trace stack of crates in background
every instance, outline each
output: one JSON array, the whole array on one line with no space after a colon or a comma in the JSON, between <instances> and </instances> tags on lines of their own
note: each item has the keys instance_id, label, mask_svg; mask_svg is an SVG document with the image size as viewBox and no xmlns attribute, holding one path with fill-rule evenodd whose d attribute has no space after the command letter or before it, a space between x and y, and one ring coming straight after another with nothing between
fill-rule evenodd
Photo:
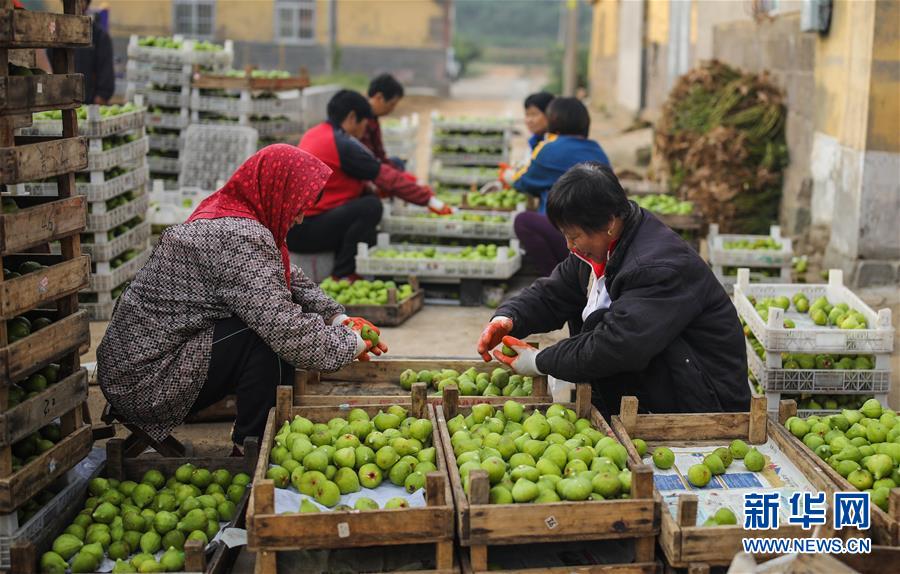
<instances>
[{"instance_id":1,"label":"stack of crates in background","mask_svg":"<svg viewBox=\"0 0 900 574\"><path fill-rule=\"evenodd\" d=\"M737 278L737 269L744 267L750 269L750 280L754 282L777 283L789 283L791 279L793 252L791 238L781 237L780 226L771 226L769 235L720 234L718 224L712 223L709 228L708 237L709 262L717 278L730 293Z\"/></svg>"},{"instance_id":2,"label":"stack of crates in background","mask_svg":"<svg viewBox=\"0 0 900 574\"><path fill-rule=\"evenodd\" d=\"M466 192L498 178L500 165L510 162L511 140L513 129L512 117L466 117L448 118L433 112L431 117L430 144L432 156L430 178L439 197L451 205L459 206L464 204Z\"/></svg>"},{"instance_id":3,"label":"stack of crates in background","mask_svg":"<svg viewBox=\"0 0 900 574\"><path fill-rule=\"evenodd\" d=\"M397 118L388 118L381 121L382 137L386 153L389 158L397 158L405 163L404 170L410 173L416 173L416 162L419 125L419 114L414 114Z\"/></svg>"},{"instance_id":4,"label":"stack of crates in background","mask_svg":"<svg viewBox=\"0 0 900 574\"><path fill-rule=\"evenodd\" d=\"M85 98L83 76L75 73L73 55L76 48L91 46L91 19L82 15L82 2L64 2L65 13L15 9L9 0L0 1L0 50L3 54L0 76L0 185L2 193L0 216L0 358L0 570L8 572L32 572L35 565L17 561L12 545L19 542L46 543L49 536L48 519L70 502L65 475L91 451L92 431L84 416L87 406L87 373L80 365L80 348L91 341L87 313L79 309L77 292L89 283L89 258L81 253L79 235L85 227L86 213L85 198L76 191L75 173L88 165L88 140L78 135L77 109ZM48 136L17 134L18 128L31 128L35 112L58 112L58 132ZM54 48L57 74L46 74L36 68L34 49ZM48 196L20 193L22 184L51 177L56 190ZM49 253L53 243L62 246L58 254Z\"/></svg>"},{"instance_id":5,"label":"stack of crates in background","mask_svg":"<svg viewBox=\"0 0 900 574\"><path fill-rule=\"evenodd\" d=\"M207 70L224 70L230 66L234 56L231 42L227 41L224 46L203 42L175 38L140 37L132 35L128 46L127 89L128 99L141 93L149 110L147 122L151 138L149 164L152 178L165 180L170 188L175 188L180 170L180 153L183 148L182 132L190 124L191 84L194 66Z\"/></svg>"},{"instance_id":6,"label":"stack of crates in background","mask_svg":"<svg viewBox=\"0 0 900 574\"><path fill-rule=\"evenodd\" d=\"M891 384L890 365L894 334L890 309L873 310L844 285L841 270L830 270L828 284L780 284L750 283L749 269L738 269L734 300L747 340L748 368L754 393L766 395L769 413L777 413L779 400L787 398L797 399L803 416L814 414L833 414L843 408L854 408L873 396L886 407Z\"/></svg>"},{"instance_id":7,"label":"stack of crates in background","mask_svg":"<svg viewBox=\"0 0 900 574\"><path fill-rule=\"evenodd\" d=\"M81 306L87 310L92 320L108 320L112 312L114 301L149 256L147 249L150 227L146 219L149 202L147 191L148 169L146 162L148 139L144 130L145 110L131 103L121 106L86 106L79 109L79 134L88 138L88 168L76 174L76 192L87 196L87 226L81 236L82 251L91 256L92 275L89 288L78 296ZM35 113L32 126L22 131L36 135L59 136L62 132L62 123L56 116L59 112ZM16 185L18 194L53 196L57 194L57 184L53 182L37 182Z\"/></svg>"},{"instance_id":8,"label":"stack of crates in background","mask_svg":"<svg viewBox=\"0 0 900 574\"><path fill-rule=\"evenodd\" d=\"M281 142L297 144L302 130L303 106L302 90L309 86L309 78L303 70L296 76L281 70L255 70L249 67L243 71L231 70L221 73L209 73L195 75L190 102L191 110L191 122L197 124L253 127L259 134L259 147Z\"/></svg>"}]
</instances>

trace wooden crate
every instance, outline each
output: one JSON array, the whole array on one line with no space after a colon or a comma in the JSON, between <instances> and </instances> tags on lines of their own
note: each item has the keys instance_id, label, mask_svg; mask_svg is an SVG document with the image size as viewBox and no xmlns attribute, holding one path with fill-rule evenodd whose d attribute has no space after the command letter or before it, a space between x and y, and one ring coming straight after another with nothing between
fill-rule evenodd
<instances>
[{"instance_id":1,"label":"wooden crate","mask_svg":"<svg viewBox=\"0 0 900 574\"><path fill-rule=\"evenodd\" d=\"M410 392L403 390L399 383L399 376L405 369L420 370L455 369L461 373L470 367L490 371L497 367L498 363L486 363L479 359L443 358L404 358L399 357L374 360L366 362L356 361L333 373L321 373L317 371L297 371L294 384L294 396L296 404L308 406L372 404L392 404ZM525 397L493 397L471 396L458 397L461 405L484 403L501 404L509 400L527 403L552 401L546 376L533 377L532 395ZM428 402L440 403L443 397L428 395Z\"/></svg>"},{"instance_id":2,"label":"wooden crate","mask_svg":"<svg viewBox=\"0 0 900 574\"><path fill-rule=\"evenodd\" d=\"M210 470L225 469L234 474L241 472L253 475L258 456L258 440L254 437L244 440L244 457L210 457L166 458L155 456L131 458L124 457L123 439L112 439L106 444L107 457L104 476L118 480L133 480L139 482L147 470L155 469L170 477L182 464L191 463L200 468L206 468ZM75 506L58 515L41 539L15 545L11 548L12 571L24 574L37 574L39 570L39 559L42 553L50 549L53 540L74 518L80 510L81 506ZM221 543L216 546L208 559L201 541L188 541L185 545L185 572L212 574L224 574L230 571L241 547L229 548ZM250 488L237 505L235 517L226 527L244 528L245 524L245 513L250 494Z\"/></svg>"},{"instance_id":3,"label":"wooden crate","mask_svg":"<svg viewBox=\"0 0 900 574\"><path fill-rule=\"evenodd\" d=\"M637 437L646 441L650 453L655 446L727 446L733 439L742 439L752 445L759 445L771 440L785 453L816 489L830 493L835 489L829 483L824 473L803 455L799 448L778 431L777 424L767 418L765 397L752 397L750 413L656 414L638 414L638 400L634 397L623 397L619 415L612 417L611 426L632 457L639 457L631 440ZM742 551L742 538L770 538L779 537L800 538L812 536L812 530L804 530L800 525L785 525L776 530L753 531L743 530L742 525L707 527L697 525L698 496L690 494L680 495L677 513L673 515L654 486L654 495L660 502L661 527L659 542L668 564L674 568L687 568L692 572L707 572L710 566L728 566L736 554Z\"/></svg>"},{"instance_id":4,"label":"wooden crate","mask_svg":"<svg viewBox=\"0 0 900 574\"><path fill-rule=\"evenodd\" d=\"M18 76L0 76L0 112L11 114L16 113L30 113L47 110L78 108L84 101L82 76L75 74L52 74L26 77Z\"/></svg>"},{"instance_id":5,"label":"wooden crate","mask_svg":"<svg viewBox=\"0 0 900 574\"><path fill-rule=\"evenodd\" d=\"M27 205L14 213L5 213L0 216L0 255L4 256L77 234L84 230L86 222L86 204L84 195L55 199L16 198L17 203Z\"/></svg>"},{"instance_id":6,"label":"wooden crate","mask_svg":"<svg viewBox=\"0 0 900 574\"><path fill-rule=\"evenodd\" d=\"M616 539L635 539L635 562L630 564L610 564L576 568L566 567L523 571L562 573L570 572L647 573L657 572L658 566L654 559L656 536L660 529L658 503L653 499L652 470L637 458L629 459L628 466L632 473L632 499L598 501L560 502L545 504L489 504L489 481L485 471L473 470L470 474L470 495L464 492L446 421L460 413L467 414L472 407L459 408L455 400L455 390L452 386L445 390L447 397L443 404L435 407L441 437L457 510L457 528L464 558L471 572L488 572L488 548L492 546ZM591 403L589 385L577 385L576 403L567 405L581 417L590 419L593 427L610 436L614 436L613 431ZM547 404L526 405L526 412L551 406Z\"/></svg>"},{"instance_id":7,"label":"wooden crate","mask_svg":"<svg viewBox=\"0 0 900 574\"><path fill-rule=\"evenodd\" d=\"M396 289L388 289L388 302L383 305L345 305L345 311L346 315L363 317L380 327L391 327L398 326L422 309L424 302L424 291L420 287L418 281L415 277L411 277L407 280L413 288L413 295L403 300L398 302Z\"/></svg>"},{"instance_id":8,"label":"wooden crate","mask_svg":"<svg viewBox=\"0 0 900 574\"><path fill-rule=\"evenodd\" d=\"M0 386L19 380L42 368L48 364L70 354L78 352L80 345L90 343L90 333L87 313L82 310L69 315L26 337L0 349Z\"/></svg>"},{"instance_id":9,"label":"wooden crate","mask_svg":"<svg viewBox=\"0 0 900 574\"><path fill-rule=\"evenodd\" d=\"M438 454L436 458L437 471L426 475L426 507L365 511L341 511L301 514L275 514L274 483L265 477L269 464L269 456L277 430L285 420L301 415L315 422L325 422L334 417L347 415L347 409L336 406L302 407L293 406L292 387L279 387L276 407L270 411L262 443L247 514L249 549L256 552L256 573L273 573L277 571L277 555L279 551L307 549L335 549L361 547L389 547L417 544L434 544L436 569L428 572L454 573L453 542L454 532L452 495L447 477L447 464L440 454L443 450L434 411L426 401L424 383L414 387L411 399L400 397L393 403L408 406L412 416L430 419L433 425L433 442ZM356 405L373 417L384 405Z\"/></svg>"},{"instance_id":10,"label":"wooden crate","mask_svg":"<svg viewBox=\"0 0 900 574\"><path fill-rule=\"evenodd\" d=\"M86 255L70 259L64 259L59 256L31 254L25 254L14 257L4 257L4 263L15 267L24 260L35 260L48 268L13 279L0 282L0 319L7 320L60 298L74 294L89 286L90 260Z\"/></svg>"},{"instance_id":11,"label":"wooden crate","mask_svg":"<svg viewBox=\"0 0 900 574\"><path fill-rule=\"evenodd\" d=\"M275 92L293 90L302 90L310 86L310 80L307 70L301 66L298 75L288 78L266 78L252 77L253 67L245 67L245 76L241 77L227 76L209 73L202 73L195 65L195 74L191 83L192 87L203 89L243 90L264 91Z\"/></svg>"},{"instance_id":12,"label":"wooden crate","mask_svg":"<svg viewBox=\"0 0 900 574\"><path fill-rule=\"evenodd\" d=\"M65 13L57 13L15 10L4 1L0 6L0 48L73 48L90 46L92 39L92 26L90 17L77 14L74 0L65 0Z\"/></svg>"},{"instance_id":13,"label":"wooden crate","mask_svg":"<svg viewBox=\"0 0 900 574\"><path fill-rule=\"evenodd\" d=\"M822 470L834 490L852 492L858 490L811 450L800 440L784 428L783 423L789 418L797 415L797 403L793 400L781 400L779 406L779 423L774 426L774 433L793 445L800 451L803 457ZM872 504L871 509L871 529L867 531L867 535L871 537L876 544L895 547L900 545L900 488L895 488L890 491L889 508L887 512Z\"/></svg>"},{"instance_id":14,"label":"wooden crate","mask_svg":"<svg viewBox=\"0 0 900 574\"><path fill-rule=\"evenodd\" d=\"M87 168L88 162L86 138L77 136L58 138L47 138L36 136L22 136L16 138L16 143L23 142L13 147L0 147L0 184L16 184L83 170Z\"/></svg>"},{"instance_id":15,"label":"wooden crate","mask_svg":"<svg viewBox=\"0 0 900 574\"><path fill-rule=\"evenodd\" d=\"M15 407L4 412L0 412L0 447L11 445L52 422L59 417L79 406L87 400L87 372L84 368L52 385L38 395L21 403Z\"/></svg>"}]
</instances>

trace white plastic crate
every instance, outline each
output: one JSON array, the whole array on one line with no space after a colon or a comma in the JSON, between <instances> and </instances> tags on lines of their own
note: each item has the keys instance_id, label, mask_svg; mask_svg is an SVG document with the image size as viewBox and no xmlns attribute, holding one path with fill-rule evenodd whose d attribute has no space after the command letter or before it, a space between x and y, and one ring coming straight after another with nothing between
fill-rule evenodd
<instances>
[{"instance_id":1,"label":"white plastic crate","mask_svg":"<svg viewBox=\"0 0 900 574\"><path fill-rule=\"evenodd\" d=\"M10 550L13 544L19 541L34 541L40 538L56 516L81 503L85 498L89 480L99 474L106 452L96 448L104 454L91 454L57 481L62 488L54 498L26 522L20 525L16 513L0 516L0 570L7 570L11 569Z\"/></svg>"},{"instance_id":2,"label":"white plastic crate","mask_svg":"<svg viewBox=\"0 0 900 574\"><path fill-rule=\"evenodd\" d=\"M79 302L79 309L86 310L89 321L107 321L111 320L113 311L115 307L117 299L114 299L109 301L93 303L83 302Z\"/></svg>"},{"instance_id":3,"label":"white plastic crate","mask_svg":"<svg viewBox=\"0 0 900 574\"><path fill-rule=\"evenodd\" d=\"M234 117L238 117L247 113L247 102L243 101L242 97L236 96L219 96L201 95L199 89L194 88L190 100L190 105L192 110L206 112L211 112ZM244 96L248 96L248 92L244 92Z\"/></svg>"},{"instance_id":4,"label":"white plastic crate","mask_svg":"<svg viewBox=\"0 0 900 574\"><path fill-rule=\"evenodd\" d=\"M507 137L505 133L478 135L467 135L450 133L442 134L434 133L432 136L432 146L455 147L473 147L485 149L506 149L508 146L507 141Z\"/></svg>"},{"instance_id":5,"label":"white plastic crate","mask_svg":"<svg viewBox=\"0 0 900 574\"><path fill-rule=\"evenodd\" d=\"M793 252L791 239L782 237L779 226L771 226L769 236L759 235L718 234L718 224L710 224L708 239L710 263L727 267L790 268L792 262ZM780 250L727 249L725 244L735 241L753 241L771 238L782 244Z\"/></svg>"},{"instance_id":6,"label":"white plastic crate","mask_svg":"<svg viewBox=\"0 0 900 574\"><path fill-rule=\"evenodd\" d=\"M155 127L170 129L185 129L191 122L190 110L185 106L179 110L167 111L148 111L146 118L146 126Z\"/></svg>"},{"instance_id":7,"label":"white plastic crate","mask_svg":"<svg viewBox=\"0 0 900 574\"><path fill-rule=\"evenodd\" d=\"M93 182L76 182L76 194L87 195L87 202L98 202L105 201L126 192L137 188L145 184L149 177L149 170L145 164L128 172L105 181L105 173L101 171L90 172ZM37 182L33 183L23 183L8 187L15 195L54 196L58 195L57 183L53 182Z\"/></svg>"},{"instance_id":8,"label":"white plastic crate","mask_svg":"<svg viewBox=\"0 0 900 574\"><path fill-rule=\"evenodd\" d=\"M143 127L145 123L146 109L141 109L110 117L104 117L100 115L100 106L91 105L87 107L88 118L84 120L78 119L79 135L91 138L98 138L114 135ZM62 120L35 120L30 127L22 129L21 133L25 135L52 136L60 137L62 133Z\"/></svg>"},{"instance_id":9,"label":"white plastic crate","mask_svg":"<svg viewBox=\"0 0 900 574\"><path fill-rule=\"evenodd\" d=\"M508 161L508 156L505 152L497 153L468 153L446 152L437 152L433 154L433 159L440 162L445 166L495 166Z\"/></svg>"},{"instance_id":10,"label":"white plastic crate","mask_svg":"<svg viewBox=\"0 0 900 574\"><path fill-rule=\"evenodd\" d=\"M139 195L127 203L110 211L94 212L88 214L85 232L89 233L94 232L105 232L132 219L137 216L145 217L149 206L149 196L142 187ZM93 209L106 208L104 203L93 204Z\"/></svg>"},{"instance_id":11,"label":"white plastic crate","mask_svg":"<svg viewBox=\"0 0 900 574\"><path fill-rule=\"evenodd\" d=\"M114 167L136 161L146 156L149 150L149 143L147 137L143 135L140 139L103 151L101 145L102 140L96 139L90 141L88 156L88 167L86 171L104 171Z\"/></svg>"},{"instance_id":12,"label":"white plastic crate","mask_svg":"<svg viewBox=\"0 0 900 574\"><path fill-rule=\"evenodd\" d=\"M380 249L391 249L402 252L433 248L440 253L458 253L464 249L457 247L403 244L391 244L389 234L379 233L376 246L370 248L366 243L359 243L356 259L356 272L362 275L415 275L420 279L426 278L449 279L507 279L516 273L521 267L521 256L518 240L511 240L508 246L498 247L496 260L449 260L418 258L381 258L372 256L374 251Z\"/></svg>"},{"instance_id":13,"label":"white plastic crate","mask_svg":"<svg viewBox=\"0 0 900 574\"><path fill-rule=\"evenodd\" d=\"M92 261L110 261L120 254L132 248L145 244L151 233L151 223L146 220L120 236L110 239L106 233L95 233L93 237L94 243L82 242L81 246L84 253L91 255Z\"/></svg>"},{"instance_id":14,"label":"white plastic crate","mask_svg":"<svg viewBox=\"0 0 900 574\"><path fill-rule=\"evenodd\" d=\"M301 122L297 120L251 120L249 124L253 129L256 129L260 137L271 137L288 134L299 134L303 131L303 126Z\"/></svg>"},{"instance_id":15,"label":"white plastic crate","mask_svg":"<svg viewBox=\"0 0 900 574\"><path fill-rule=\"evenodd\" d=\"M177 151L183 149L184 141L182 134L169 134L149 133L148 136L149 147L151 150L172 151Z\"/></svg>"},{"instance_id":16,"label":"white plastic crate","mask_svg":"<svg viewBox=\"0 0 900 574\"><path fill-rule=\"evenodd\" d=\"M258 136L256 131L251 128L239 126L210 126L192 125L186 130L184 151L181 156L182 168L179 178L179 186L206 189L216 188L219 180L227 180L244 161L256 152Z\"/></svg>"},{"instance_id":17,"label":"white plastic crate","mask_svg":"<svg viewBox=\"0 0 900 574\"><path fill-rule=\"evenodd\" d=\"M194 50L195 41L185 40L176 35L174 39L183 41L180 49L170 49L138 45L138 36L132 34L127 51L129 60L136 60L161 64L177 65L184 64L195 64L220 68L231 66L234 57L232 40L226 40L221 51L212 52L198 51Z\"/></svg>"},{"instance_id":18,"label":"white plastic crate","mask_svg":"<svg viewBox=\"0 0 900 574\"><path fill-rule=\"evenodd\" d=\"M807 369L783 369L780 364L776 367L766 365L753 350L747 342L748 368L766 392L793 393L850 394L884 394L889 392L891 384L891 377L889 355L876 355L875 369L869 370ZM781 363L780 353L769 354L769 361Z\"/></svg>"},{"instance_id":19,"label":"white plastic crate","mask_svg":"<svg viewBox=\"0 0 900 574\"><path fill-rule=\"evenodd\" d=\"M181 86L180 91L170 91L153 89L151 86L145 86L134 84L129 84L128 91L129 95L138 94L143 95L145 103L150 106L160 106L172 108L179 108L191 106L191 92L189 86Z\"/></svg>"},{"instance_id":20,"label":"white plastic crate","mask_svg":"<svg viewBox=\"0 0 900 574\"><path fill-rule=\"evenodd\" d=\"M498 177L496 170L483 170L480 168L471 169L455 167L444 168L439 163L432 168L431 179L436 182L442 184L461 186L482 185L496 180Z\"/></svg>"},{"instance_id":21,"label":"white plastic crate","mask_svg":"<svg viewBox=\"0 0 900 574\"><path fill-rule=\"evenodd\" d=\"M749 283L749 269L739 269L737 282L734 289L734 303L738 312L766 351L777 352L858 354L892 353L894 332L892 325L890 309L882 309L876 313L848 288L843 285L843 273L839 270L830 270L828 284L761 284ZM844 303L863 314L870 328L847 330L815 325L807 314L794 312L784 313L782 309L771 307L768 312L768 322L764 323L761 317L747 297L752 296L757 300L767 297L785 296L791 299L796 292L803 292L811 302L823 295L833 304ZM785 317L792 319L797 327L785 330L782 323Z\"/></svg>"},{"instance_id":22,"label":"white plastic crate","mask_svg":"<svg viewBox=\"0 0 900 574\"><path fill-rule=\"evenodd\" d=\"M443 117L433 111L432 116L432 130L436 133L440 132L489 133L501 133L510 130L514 127L515 120L511 116L505 117L461 118Z\"/></svg>"},{"instance_id":23,"label":"white plastic crate","mask_svg":"<svg viewBox=\"0 0 900 574\"><path fill-rule=\"evenodd\" d=\"M381 128L384 142L400 139L415 138L418 132L420 122L418 113L414 113L400 117L381 120Z\"/></svg>"},{"instance_id":24,"label":"white plastic crate","mask_svg":"<svg viewBox=\"0 0 900 574\"><path fill-rule=\"evenodd\" d=\"M129 58L126 69L126 77L129 82L179 86L181 85L190 86L192 78L192 65L188 64L181 65L177 64L172 65L158 64Z\"/></svg>"},{"instance_id":25,"label":"white plastic crate","mask_svg":"<svg viewBox=\"0 0 900 574\"><path fill-rule=\"evenodd\" d=\"M202 190L195 188L180 188L172 190L166 190L161 180L156 180L151 193L151 203L148 215L148 219L151 225L174 225L183 223L191 214L200 202L215 191Z\"/></svg>"},{"instance_id":26,"label":"white plastic crate","mask_svg":"<svg viewBox=\"0 0 900 574\"><path fill-rule=\"evenodd\" d=\"M174 158L154 156L148 156L147 161L150 171L154 173L176 174L176 175L180 173L180 158Z\"/></svg>"},{"instance_id":27,"label":"white plastic crate","mask_svg":"<svg viewBox=\"0 0 900 574\"><path fill-rule=\"evenodd\" d=\"M749 276L751 283L762 283L785 284L790 283L792 279L792 267L790 265L781 268L779 276L775 277L768 276L751 268ZM733 286L737 281L737 275L726 274L725 268L720 265L713 265L712 270L717 279L726 289L730 294L733 290Z\"/></svg>"},{"instance_id":28,"label":"white plastic crate","mask_svg":"<svg viewBox=\"0 0 900 574\"><path fill-rule=\"evenodd\" d=\"M452 237L494 240L509 240L514 238L513 221L516 215L525 209L523 204L516 212L469 210L459 213L462 215L488 217L503 217L503 222L485 221L466 221L444 217L421 217L430 213L427 208L385 202L384 210L381 222L381 229L385 232L393 234L412 235L432 237Z\"/></svg>"},{"instance_id":29,"label":"white plastic crate","mask_svg":"<svg viewBox=\"0 0 900 574\"><path fill-rule=\"evenodd\" d=\"M267 116L288 116L299 120L302 113L302 99L299 97L258 98L251 98L248 103L248 113L252 115Z\"/></svg>"},{"instance_id":30,"label":"white plastic crate","mask_svg":"<svg viewBox=\"0 0 900 574\"><path fill-rule=\"evenodd\" d=\"M86 291L95 292L107 292L132 279L148 260L151 253L151 249L147 248L145 250L129 261L114 269L111 268L109 262L100 261L96 263L96 272L92 273L90 277L90 286Z\"/></svg>"}]
</instances>

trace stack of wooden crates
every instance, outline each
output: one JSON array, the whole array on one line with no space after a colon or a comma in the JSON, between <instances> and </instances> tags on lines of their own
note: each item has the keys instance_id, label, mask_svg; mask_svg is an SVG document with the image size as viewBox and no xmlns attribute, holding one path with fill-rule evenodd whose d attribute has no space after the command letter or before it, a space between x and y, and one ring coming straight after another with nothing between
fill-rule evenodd
<instances>
[{"instance_id":1,"label":"stack of wooden crates","mask_svg":"<svg viewBox=\"0 0 900 574\"><path fill-rule=\"evenodd\" d=\"M84 419L87 395L87 377L79 362L79 349L90 342L88 316L78 309L77 292L89 285L89 258L81 253L80 236L86 224L85 197L75 195L75 172L87 167L87 141L77 135L76 109L83 103L83 76L74 74L74 48L91 45L91 24L78 0L64 0L64 13L45 13L14 9L12 0L0 0L0 185L4 191L0 219L0 260L5 271L0 281L0 528L0 569L18 571L10 544L23 539L32 540L50 531L49 527L22 534L27 525L33 530L34 515L28 524L18 524L18 509L25 506L87 455L91 447L91 429ZM33 111L63 110L63 137L15 136L16 129L30 125ZM15 184L55 176L59 192L57 197L12 196L8 192ZM66 72L47 75L36 69L34 49L53 48L54 68ZM45 504L49 507L60 504L63 492ZM51 255L50 244L59 242L60 255ZM21 447L23 441L30 441L29 449Z\"/></svg>"}]
</instances>

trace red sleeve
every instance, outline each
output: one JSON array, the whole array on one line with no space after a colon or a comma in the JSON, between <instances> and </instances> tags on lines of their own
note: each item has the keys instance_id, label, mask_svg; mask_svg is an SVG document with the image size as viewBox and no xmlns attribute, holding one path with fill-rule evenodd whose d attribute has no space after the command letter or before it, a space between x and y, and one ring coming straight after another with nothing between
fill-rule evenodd
<instances>
[{"instance_id":1,"label":"red sleeve","mask_svg":"<svg viewBox=\"0 0 900 574\"><path fill-rule=\"evenodd\" d=\"M361 141L375 156L380 162L384 163L389 161L387 158L383 143L379 120L376 118L369 118L366 129Z\"/></svg>"},{"instance_id":2,"label":"red sleeve","mask_svg":"<svg viewBox=\"0 0 900 574\"><path fill-rule=\"evenodd\" d=\"M431 189L425 186L420 186L404 172L397 169L390 163L382 163L378 175L374 181L378 188L392 196L396 196L408 202L419 205L426 205L433 195Z\"/></svg>"}]
</instances>

